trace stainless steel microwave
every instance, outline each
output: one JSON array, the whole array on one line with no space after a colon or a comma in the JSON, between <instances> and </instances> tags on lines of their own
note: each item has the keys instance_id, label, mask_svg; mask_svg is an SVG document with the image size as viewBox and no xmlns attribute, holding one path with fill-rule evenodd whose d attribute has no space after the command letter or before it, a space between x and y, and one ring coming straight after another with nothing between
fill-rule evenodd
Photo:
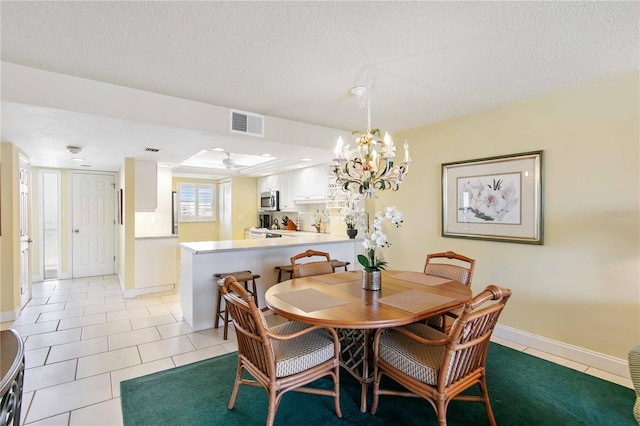
<instances>
[{"instance_id":1,"label":"stainless steel microwave","mask_svg":"<svg viewBox=\"0 0 640 426\"><path fill-rule=\"evenodd\" d=\"M261 211L279 211L279 191L275 190L260 193L260 207L259 207Z\"/></svg>"}]
</instances>

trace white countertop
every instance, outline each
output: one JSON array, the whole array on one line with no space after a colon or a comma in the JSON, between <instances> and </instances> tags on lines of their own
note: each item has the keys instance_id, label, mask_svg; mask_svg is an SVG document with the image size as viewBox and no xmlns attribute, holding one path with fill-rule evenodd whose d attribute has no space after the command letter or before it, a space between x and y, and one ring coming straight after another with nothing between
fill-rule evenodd
<instances>
[{"instance_id":1,"label":"white countertop","mask_svg":"<svg viewBox=\"0 0 640 426\"><path fill-rule=\"evenodd\" d=\"M268 249L270 248L325 243L361 242L363 239L351 239L347 236L341 236L322 233L301 232L293 231L275 231L281 233L288 232L294 233L297 235L278 238L270 238L231 240L192 242L181 243L180 247L195 254L229 251L237 251L257 249Z\"/></svg>"}]
</instances>

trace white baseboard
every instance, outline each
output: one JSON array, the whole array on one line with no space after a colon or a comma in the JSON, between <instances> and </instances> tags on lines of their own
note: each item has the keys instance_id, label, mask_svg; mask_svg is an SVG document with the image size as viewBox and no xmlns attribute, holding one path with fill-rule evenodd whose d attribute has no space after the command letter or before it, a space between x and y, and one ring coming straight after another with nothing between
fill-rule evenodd
<instances>
[{"instance_id":1,"label":"white baseboard","mask_svg":"<svg viewBox=\"0 0 640 426\"><path fill-rule=\"evenodd\" d=\"M65 280L72 279L72 275L71 272L67 272L63 273L60 273L57 279L58 280ZM32 278L32 283L36 283L43 282L45 281L43 277L38 274L39 275L33 275Z\"/></svg>"},{"instance_id":2,"label":"white baseboard","mask_svg":"<svg viewBox=\"0 0 640 426\"><path fill-rule=\"evenodd\" d=\"M21 311L19 306L12 311L8 311L0 312L0 322L4 322L15 321L18 317L19 316Z\"/></svg>"},{"instance_id":3,"label":"white baseboard","mask_svg":"<svg viewBox=\"0 0 640 426\"><path fill-rule=\"evenodd\" d=\"M120 270L117 270L115 275L117 276L120 288L123 298L134 298L139 295L160 292L173 291L177 286L173 284L166 285L152 286L143 288L125 289L124 286L124 281L121 275Z\"/></svg>"},{"instance_id":4,"label":"white baseboard","mask_svg":"<svg viewBox=\"0 0 640 426\"><path fill-rule=\"evenodd\" d=\"M493 333L494 336L525 346L529 347L579 363L623 377L630 379L630 374L627 360L621 359L550 339L501 325L497 325Z\"/></svg>"},{"instance_id":5,"label":"white baseboard","mask_svg":"<svg viewBox=\"0 0 640 426\"><path fill-rule=\"evenodd\" d=\"M176 288L174 284L168 284L170 285L165 285L149 287L133 289L123 289L121 284L121 289L124 299L130 298L134 298L139 295L162 292L172 291Z\"/></svg>"}]
</instances>

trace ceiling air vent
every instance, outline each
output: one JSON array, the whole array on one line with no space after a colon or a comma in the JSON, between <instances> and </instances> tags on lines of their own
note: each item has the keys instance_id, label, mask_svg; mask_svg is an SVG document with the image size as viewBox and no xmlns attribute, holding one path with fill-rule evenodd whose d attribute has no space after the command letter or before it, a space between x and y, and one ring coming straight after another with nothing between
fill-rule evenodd
<instances>
[{"instance_id":1,"label":"ceiling air vent","mask_svg":"<svg viewBox=\"0 0 640 426\"><path fill-rule=\"evenodd\" d=\"M160 151L160 149L155 148L151 148L147 147L146 149L145 147L145 152L152 152L156 153Z\"/></svg>"},{"instance_id":2,"label":"ceiling air vent","mask_svg":"<svg viewBox=\"0 0 640 426\"><path fill-rule=\"evenodd\" d=\"M234 133L239 133L263 137L264 135L264 116L237 110L230 110L230 131Z\"/></svg>"}]
</instances>

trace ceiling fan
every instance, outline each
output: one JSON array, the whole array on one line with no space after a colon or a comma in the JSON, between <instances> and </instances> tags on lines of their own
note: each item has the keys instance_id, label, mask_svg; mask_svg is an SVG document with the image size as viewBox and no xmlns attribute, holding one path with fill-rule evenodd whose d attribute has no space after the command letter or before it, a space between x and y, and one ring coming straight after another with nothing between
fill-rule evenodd
<instances>
[{"instance_id":1,"label":"ceiling fan","mask_svg":"<svg viewBox=\"0 0 640 426\"><path fill-rule=\"evenodd\" d=\"M224 158L222 161L223 165L225 165L228 170L233 169L237 166L236 165L235 161L231 158L231 153L225 151L225 153L227 156L227 158Z\"/></svg>"}]
</instances>

